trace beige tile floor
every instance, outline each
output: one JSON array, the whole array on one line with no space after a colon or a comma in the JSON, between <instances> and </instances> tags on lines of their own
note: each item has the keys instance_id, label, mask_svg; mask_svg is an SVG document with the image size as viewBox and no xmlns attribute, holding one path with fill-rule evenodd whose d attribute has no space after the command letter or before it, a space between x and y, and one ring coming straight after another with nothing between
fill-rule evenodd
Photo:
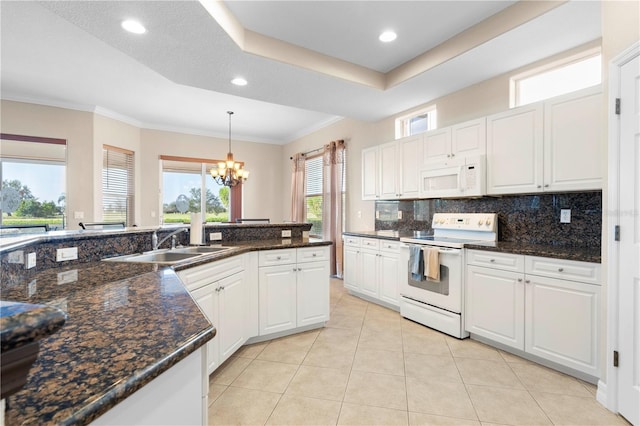
<instances>
[{"instance_id":1,"label":"beige tile floor","mask_svg":"<svg viewBox=\"0 0 640 426\"><path fill-rule=\"evenodd\" d=\"M626 425L625 420L608 411L594 400L597 387L469 339L461 341L404 319L398 313L349 295L344 291L342 280L331 280L331 319L324 328L258 344L244 346L210 376L209 424L280 425L538 425L552 424L573 425Z\"/></svg>"}]
</instances>

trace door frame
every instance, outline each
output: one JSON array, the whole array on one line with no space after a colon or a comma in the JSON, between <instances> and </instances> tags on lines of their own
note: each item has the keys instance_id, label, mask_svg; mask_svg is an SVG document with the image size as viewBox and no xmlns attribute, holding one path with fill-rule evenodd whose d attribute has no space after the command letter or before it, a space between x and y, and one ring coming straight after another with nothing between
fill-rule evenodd
<instances>
[{"instance_id":1,"label":"door frame","mask_svg":"<svg viewBox=\"0 0 640 426\"><path fill-rule=\"evenodd\" d=\"M611 60L609 67L609 85L607 110L608 132L608 207L605 213L608 239L607 248L607 318L606 330L607 334L606 357L606 383L602 379L598 381L597 400L611 411L618 413L618 369L613 366L613 351L618 348L618 341L619 323L618 319L619 307L619 245L614 239L614 227L619 224L619 192L620 178L619 173L620 151L620 120L615 111L615 100L620 97L620 81L621 67L636 57L640 55L640 41L638 41Z\"/></svg>"}]
</instances>

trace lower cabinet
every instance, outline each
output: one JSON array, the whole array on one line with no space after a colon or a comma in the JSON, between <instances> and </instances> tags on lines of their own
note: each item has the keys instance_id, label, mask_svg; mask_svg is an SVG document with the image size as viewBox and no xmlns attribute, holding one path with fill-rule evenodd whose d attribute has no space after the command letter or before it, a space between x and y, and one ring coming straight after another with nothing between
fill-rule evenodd
<instances>
[{"instance_id":1,"label":"lower cabinet","mask_svg":"<svg viewBox=\"0 0 640 426\"><path fill-rule=\"evenodd\" d=\"M205 315L216 328L216 336L207 343L207 370L209 374L213 371L241 346L248 340L246 320L247 316L248 284L242 262L242 255L228 260L223 260L178 272L180 277L186 285L192 296Z\"/></svg>"},{"instance_id":2,"label":"lower cabinet","mask_svg":"<svg viewBox=\"0 0 640 426\"><path fill-rule=\"evenodd\" d=\"M501 344L520 350L595 377L599 377L598 347L599 343L600 281L600 264L472 250L468 250L466 273L466 329L471 333Z\"/></svg>"},{"instance_id":3,"label":"lower cabinet","mask_svg":"<svg viewBox=\"0 0 640 426\"><path fill-rule=\"evenodd\" d=\"M259 267L259 332L261 336L275 333L328 321L329 317L329 280L330 276L329 261L329 248L325 246L317 248L282 249L260 252Z\"/></svg>"},{"instance_id":4,"label":"lower cabinet","mask_svg":"<svg viewBox=\"0 0 640 426\"><path fill-rule=\"evenodd\" d=\"M356 293L359 293L373 300L381 301L399 308L399 282L400 278L399 257L400 242L396 241L346 236L344 236L344 287Z\"/></svg>"}]
</instances>

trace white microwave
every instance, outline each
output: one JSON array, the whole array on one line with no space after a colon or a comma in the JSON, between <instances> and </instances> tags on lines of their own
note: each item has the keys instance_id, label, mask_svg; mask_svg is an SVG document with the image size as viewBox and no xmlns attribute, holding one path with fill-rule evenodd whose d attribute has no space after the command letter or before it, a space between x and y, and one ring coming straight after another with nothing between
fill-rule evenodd
<instances>
[{"instance_id":1,"label":"white microwave","mask_svg":"<svg viewBox=\"0 0 640 426\"><path fill-rule=\"evenodd\" d=\"M482 156L465 158L464 164L454 166L448 165L441 167L437 165L423 169L420 174L420 198L436 198L482 196L486 194L485 156Z\"/></svg>"}]
</instances>

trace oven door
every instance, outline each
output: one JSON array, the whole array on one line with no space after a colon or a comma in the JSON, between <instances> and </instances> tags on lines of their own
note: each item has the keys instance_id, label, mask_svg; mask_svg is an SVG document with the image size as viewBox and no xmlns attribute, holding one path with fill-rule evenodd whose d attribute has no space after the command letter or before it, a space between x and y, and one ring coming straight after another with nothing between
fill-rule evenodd
<instances>
[{"instance_id":1,"label":"oven door","mask_svg":"<svg viewBox=\"0 0 640 426\"><path fill-rule=\"evenodd\" d=\"M400 254L400 268L401 272L400 295L456 313L462 313L462 290L463 278L462 274L463 262L463 249L439 247L440 271L440 281L427 280L425 276L423 280L414 280L411 276L409 266L409 244L402 244Z\"/></svg>"}]
</instances>

